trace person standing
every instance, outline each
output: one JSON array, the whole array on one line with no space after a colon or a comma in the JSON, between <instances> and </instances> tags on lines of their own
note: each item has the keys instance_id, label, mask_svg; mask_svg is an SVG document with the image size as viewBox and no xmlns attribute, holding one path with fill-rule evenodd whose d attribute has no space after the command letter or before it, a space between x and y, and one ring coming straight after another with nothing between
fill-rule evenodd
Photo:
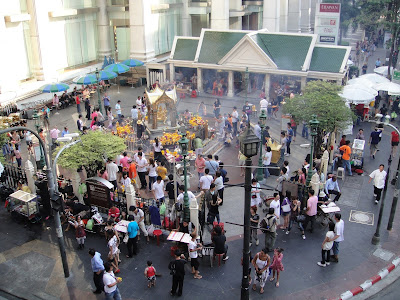
<instances>
[{"instance_id":1,"label":"person standing","mask_svg":"<svg viewBox=\"0 0 400 300\"><path fill-rule=\"evenodd\" d=\"M391 133L391 154L394 159L396 155L396 151L399 144L399 135L396 130L393 130Z\"/></svg>"},{"instance_id":2,"label":"person standing","mask_svg":"<svg viewBox=\"0 0 400 300\"><path fill-rule=\"evenodd\" d=\"M151 286L155 286L156 276L156 269L153 267L152 262L153 261L147 261L147 266L144 271L144 274L147 279L148 283L148 288L151 288Z\"/></svg>"},{"instance_id":3,"label":"person standing","mask_svg":"<svg viewBox=\"0 0 400 300\"><path fill-rule=\"evenodd\" d=\"M251 230L250 239L250 248L252 245L252 238L254 238L256 242L256 246L260 245L259 244L259 241L257 233L257 230L260 218L258 214L257 213L257 206L252 206L250 209L250 225L252 226Z\"/></svg>"},{"instance_id":4,"label":"person standing","mask_svg":"<svg viewBox=\"0 0 400 300\"><path fill-rule=\"evenodd\" d=\"M76 218L74 225L75 229L75 233L76 239L78 243L78 248L76 249L80 250L84 249L84 244L86 237L86 233L84 229L85 227L85 225L82 220L80 215L77 215Z\"/></svg>"},{"instance_id":5,"label":"person standing","mask_svg":"<svg viewBox=\"0 0 400 300\"><path fill-rule=\"evenodd\" d=\"M261 207L261 198L260 194L261 190L260 189L260 185L255 177L251 181L251 201L250 206L253 207L257 207L259 204Z\"/></svg>"},{"instance_id":6,"label":"person standing","mask_svg":"<svg viewBox=\"0 0 400 300\"><path fill-rule=\"evenodd\" d=\"M89 254L92 258L91 259L91 265L93 273L93 280L96 288L97 289L92 292L95 294L101 294L102 291L104 291L104 286L103 279L104 269L103 260L101 259L101 255L100 253L95 251L96 250L92 248L90 249L89 250Z\"/></svg>"},{"instance_id":7,"label":"person standing","mask_svg":"<svg viewBox=\"0 0 400 300\"><path fill-rule=\"evenodd\" d=\"M147 240L148 243L149 241L149 236L144 223L144 215L145 217L143 210L134 206L130 207L129 210L133 212L134 220L138 225L140 229L143 233ZM138 240L140 240L140 238L138 235ZM133 224L132 226L134 226Z\"/></svg>"},{"instance_id":8,"label":"person standing","mask_svg":"<svg viewBox=\"0 0 400 300\"><path fill-rule=\"evenodd\" d=\"M203 175L204 177L205 167L205 160L202 156L201 154L198 154L196 159L195 162L195 166L197 170L198 174L199 181L198 185L198 189L200 189L200 180Z\"/></svg>"},{"instance_id":9,"label":"person standing","mask_svg":"<svg viewBox=\"0 0 400 300\"><path fill-rule=\"evenodd\" d=\"M303 225L303 224L298 217L300 216L300 209L301 205L300 201L296 198L292 197L293 198L291 202L291 211L288 229L287 229L286 233L287 235L289 234L291 229L294 222L298 222L298 226L301 231L302 237L304 240L306 239L304 230Z\"/></svg>"},{"instance_id":10,"label":"person standing","mask_svg":"<svg viewBox=\"0 0 400 300\"><path fill-rule=\"evenodd\" d=\"M375 155L377 151L379 142L380 142L380 132L377 126L373 132L371 132L369 141L370 147L370 156L374 159L375 159Z\"/></svg>"},{"instance_id":11,"label":"person standing","mask_svg":"<svg viewBox=\"0 0 400 300\"><path fill-rule=\"evenodd\" d=\"M378 169L374 170L369 176L370 177L368 183L371 183L372 179L373 180L374 190L375 204L378 204L380 200L382 191L384 189L386 176L387 176L387 172L385 171L384 170L384 165L380 164Z\"/></svg>"},{"instance_id":12,"label":"person standing","mask_svg":"<svg viewBox=\"0 0 400 300\"><path fill-rule=\"evenodd\" d=\"M255 281L252 287L252 288L255 292L257 288L257 286L256 282L260 283L260 294L264 294L264 287L269 275L269 271L268 268L270 264L270 256L267 254L270 250L265 248L259 252L255 255L252 261L252 263L255 269Z\"/></svg>"},{"instance_id":13,"label":"person standing","mask_svg":"<svg viewBox=\"0 0 400 300\"><path fill-rule=\"evenodd\" d=\"M335 235L334 231L335 227L335 225L333 222L329 222L329 231L327 232L324 240L321 247L322 247L321 253L322 259L321 261L316 263L320 266L323 267L330 265L330 252L333 246L333 239Z\"/></svg>"},{"instance_id":14,"label":"person standing","mask_svg":"<svg viewBox=\"0 0 400 300\"><path fill-rule=\"evenodd\" d=\"M333 241L333 245L332 249L334 254L332 260L334 262L338 263L339 261L338 257L339 251L339 243L343 241L344 239L344 234L343 236L344 230L344 222L341 218L341 214L339 213L335 213L335 222L336 222L334 230L335 236L329 241Z\"/></svg>"},{"instance_id":15,"label":"person standing","mask_svg":"<svg viewBox=\"0 0 400 300\"><path fill-rule=\"evenodd\" d=\"M221 172L218 170L216 173L215 177L214 182L219 198L222 200L220 204L222 207L223 203L223 198L224 188L223 177L221 176Z\"/></svg>"},{"instance_id":16,"label":"person standing","mask_svg":"<svg viewBox=\"0 0 400 300\"><path fill-rule=\"evenodd\" d=\"M270 280L270 282L273 282L275 279L275 275L276 277L276 282L275 286L279 288L279 284L280 272L284 270L284 268L282 263L283 255L283 251L285 251L281 248L277 248L274 250L274 254L270 268L273 272L272 271L273 276Z\"/></svg>"},{"instance_id":17,"label":"person standing","mask_svg":"<svg viewBox=\"0 0 400 300\"><path fill-rule=\"evenodd\" d=\"M363 140L365 140L365 138L363 129L360 128L359 131L356 136L356 139Z\"/></svg>"},{"instance_id":18,"label":"person standing","mask_svg":"<svg viewBox=\"0 0 400 300\"><path fill-rule=\"evenodd\" d=\"M219 167L218 163L214 160L211 154L210 153L207 157L205 164L205 168L209 170L209 175L214 176L219 168Z\"/></svg>"},{"instance_id":19,"label":"person standing","mask_svg":"<svg viewBox=\"0 0 400 300\"><path fill-rule=\"evenodd\" d=\"M286 167L282 167L280 171L280 174L276 181L277 181L276 189L279 193L280 198L283 199L283 193L282 195L283 185L283 181L287 181L288 180L287 171ZM275 194L274 195L275 197Z\"/></svg>"},{"instance_id":20,"label":"person standing","mask_svg":"<svg viewBox=\"0 0 400 300\"><path fill-rule=\"evenodd\" d=\"M268 168L271 163L272 156L272 152L271 147L267 146L266 149L266 151L263 156L263 160L264 174L265 178L267 179L270 175Z\"/></svg>"},{"instance_id":21,"label":"person standing","mask_svg":"<svg viewBox=\"0 0 400 300\"><path fill-rule=\"evenodd\" d=\"M133 108L131 110L132 123L132 127L133 127L137 124L138 116L138 110L136 105L133 105Z\"/></svg>"},{"instance_id":22,"label":"person standing","mask_svg":"<svg viewBox=\"0 0 400 300\"><path fill-rule=\"evenodd\" d=\"M308 223L311 222L311 229L309 230L311 234L313 232L314 224L317 212L318 197L315 195L313 194L315 193L313 189L310 189L308 193L309 199L308 197L307 203L306 214L306 218L304 224L304 230L308 229L307 228Z\"/></svg>"},{"instance_id":23,"label":"person standing","mask_svg":"<svg viewBox=\"0 0 400 300\"><path fill-rule=\"evenodd\" d=\"M156 178L156 182L153 184L153 188L152 190L154 198L155 199L157 203L164 203L165 199L164 190L164 181L163 181L161 176L157 176Z\"/></svg>"},{"instance_id":24,"label":"person standing","mask_svg":"<svg viewBox=\"0 0 400 300\"><path fill-rule=\"evenodd\" d=\"M138 151L136 160L137 168L138 175L141 183L141 189L146 189L147 184L146 180L147 164L148 166L146 158L143 157L143 153Z\"/></svg>"},{"instance_id":25,"label":"person standing","mask_svg":"<svg viewBox=\"0 0 400 300\"><path fill-rule=\"evenodd\" d=\"M91 112L90 98L85 98L84 103L85 108L86 112L86 118L87 120L91 120L91 114L90 110Z\"/></svg>"},{"instance_id":26,"label":"person standing","mask_svg":"<svg viewBox=\"0 0 400 300\"><path fill-rule=\"evenodd\" d=\"M276 224L279 225L280 223L280 216L281 208L280 201L281 197L280 194L276 193L273 194L274 198L271 202L269 207L274 209L274 216L275 214L277 221L276 219Z\"/></svg>"},{"instance_id":27,"label":"person standing","mask_svg":"<svg viewBox=\"0 0 400 300\"><path fill-rule=\"evenodd\" d=\"M213 107L215 118L217 118L218 119L220 114L221 104L219 99L217 98L214 102Z\"/></svg>"},{"instance_id":28,"label":"person standing","mask_svg":"<svg viewBox=\"0 0 400 300\"><path fill-rule=\"evenodd\" d=\"M260 100L260 113L261 115L262 111L264 111L266 115L267 113L267 111L269 103L265 98L264 98Z\"/></svg>"},{"instance_id":29,"label":"person standing","mask_svg":"<svg viewBox=\"0 0 400 300\"><path fill-rule=\"evenodd\" d=\"M274 247L277 234L276 235L277 223L277 218L275 214L275 209L272 207L270 207L268 213L260 223L260 229L264 232L265 236L265 245L266 253L272 251L273 247Z\"/></svg>"},{"instance_id":30,"label":"person standing","mask_svg":"<svg viewBox=\"0 0 400 300\"><path fill-rule=\"evenodd\" d=\"M198 250L201 250L202 248L201 244L197 243L196 238L197 235L192 233L191 236L191 240L188 245L189 256L191 260L192 274L194 274L194 278L197 279L201 279L202 277L199 273L198 269L199 265L198 258Z\"/></svg>"},{"instance_id":31,"label":"person standing","mask_svg":"<svg viewBox=\"0 0 400 300\"><path fill-rule=\"evenodd\" d=\"M118 121L121 122L122 118L121 104L121 100L118 100L115 106L116 113L118 117Z\"/></svg>"},{"instance_id":32,"label":"person standing","mask_svg":"<svg viewBox=\"0 0 400 300\"><path fill-rule=\"evenodd\" d=\"M107 112L109 107L110 107L110 98L107 94L106 92L103 97L104 108L105 112Z\"/></svg>"},{"instance_id":33,"label":"person standing","mask_svg":"<svg viewBox=\"0 0 400 300\"><path fill-rule=\"evenodd\" d=\"M337 176L335 175L334 174L331 178L326 181L325 188L325 192L328 197L329 197L329 194L333 194L335 195L334 202L338 201L341 195L340 189L337 180Z\"/></svg>"},{"instance_id":34,"label":"person standing","mask_svg":"<svg viewBox=\"0 0 400 300\"><path fill-rule=\"evenodd\" d=\"M139 232L139 228L138 224L135 220L135 218L133 215L129 215L128 219L129 223L127 228L127 232L129 236L128 242L127 245L128 251L128 255L125 256L128 258L132 258L132 256L137 254L137 237Z\"/></svg>"},{"instance_id":35,"label":"person standing","mask_svg":"<svg viewBox=\"0 0 400 300\"><path fill-rule=\"evenodd\" d=\"M108 175L108 181L109 181L114 185L114 189L117 189L117 178L118 166L109 158L106 166L106 170Z\"/></svg>"},{"instance_id":36,"label":"person standing","mask_svg":"<svg viewBox=\"0 0 400 300\"><path fill-rule=\"evenodd\" d=\"M207 204L209 212L208 211L207 222L208 223L212 225L216 217L218 224L220 223L219 206L221 205L222 201L223 200L218 197L216 190L216 186L213 182L210 186L210 190L206 192L206 196L205 197L208 203Z\"/></svg>"},{"instance_id":37,"label":"person standing","mask_svg":"<svg viewBox=\"0 0 400 300\"><path fill-rule=\"evenodd\" d=\"M236 137L238 132L238 127L239 115L237 111L237 107L235 106L234 105L233 110L231 115L232 117L232 122L233 132L233 136Z\"/></svg>"},{"instance_id":38,"label":"person standing","mask_svg":"<svg viewBox=\"0 0 400 300\"><path fill-rule=\"evenodd\" d=\"M56 125L55 125L53 129L50 130L50 136L52 140L52 145L55 145L59 136L60 132L60 129L59 131Z\"/></svg>"},{"instance_id":39,"label":"person standing","mask_svg":"<svg viewBox=\"0 0 400 300\"><path fill-rule=\"evenodd\" d=\"M117 284L121 282L123 280L119 277L115 277L112 264L108 262L107 261L104 265L105 271L103 277L103 281L105 294L106 296L106 300L120 300L122 299Z\"/></svg>"},{"instance_id":40,"label":"person standing","mask_svg":"<svg viewBox=\"0 0 400 300\"><path fill-rule=\"evenodd\" d=\"M350 160L351 156L350 156L352 151L349 145L350 145L350 141L348 140L347 139L345 145L342 146L338 149L343 152L342 157L342 161L345 172L347 168L348 174L350 176L352 176L352 174Z\"/></svg>"},{"instance_id":41,"label":"person standing","mask_svg":"<svg viewBox=\"0 0 400 300\"><path fill-rule=\"evenodd\" d=\"M81 108L80 104L81 104L80 98L77 94L75 98L75 99L77 107L77 110L78 114L81 114Z\"/></svg>"},{"instance_id":42,"label":"person standing","mask_svg":"<svg viewBox=\"0 0 400 300\"><path fill-rule=\"evenodd\" d=\"M185 273L185 269L184 267L187 262L184 255L177 249L174 253L175 257L175 260L169 263L168 269L170 270L170 274L172 275L172 287L170 293L171 296L174 296L176 293L178 297L179 296L183 295L182 294ZM177 291L178 288L178 293Z\"/></svg>"},{"instance_id":43,"label":"person standing","mask_svg":"<svg viewBox=\"0 0 400 300\"><path fill-rule=\"evenodd\" d=\"M291 123L287 123L287 131L286 140L287 138L286 144L287 150L285 155L288 156L290 155L290 145L292 140L293 134L293 130L291 126Z\"/></svg>"},{"instance_id":44,"label":"person standing","mask_svg":"<svg viewBox=\"0 0 400 300\"><path fill-rule=\"evenodd\" d=\"M193 141L193 147L195 150L196 155L202 155L204 144L203 146L203 142L201 138L197 136L196 137Z\"/></svg>"},{"instance_id":45,"label":"person standing","mask_svg":"<svg viewBox=\"0 0 400 300\"><path fill-rule=\"evenodd\" d=\"M209 174L209 170L207 167L205 170L205 175L201 176L200 181L200 189L205 192L210 189L210 186L213 181L213 177L210 175Z\"/></svg>"}]
</instances>

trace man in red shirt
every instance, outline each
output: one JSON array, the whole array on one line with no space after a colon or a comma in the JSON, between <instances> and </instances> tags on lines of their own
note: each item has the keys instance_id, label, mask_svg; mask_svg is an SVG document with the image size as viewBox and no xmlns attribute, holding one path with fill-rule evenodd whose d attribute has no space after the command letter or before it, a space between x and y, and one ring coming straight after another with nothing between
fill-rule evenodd
<instances>
[{"instance_id":1,"label":"man in red shirt","mask_svg":"<svg viewBox=\"0 0 400 300\"><path fill-rule=\"evenodd\" d=\"M78 95L76 95L75 102L76 100L77 110L78 114L81 114L80 99Z\"/></svg>"},{"instance_id":2,"label":"man in red shirt","mask_svg":"<svg viewBox=\"0 0 400 300\"><path fill-rule=\"evenodd\" d=\"M395 130L391 132L391 154L393 158L395 157L396 153L397 147L399 144L399 134Z\"/></svg>"},{"instance_id":3,"label":"man in red shirt","mask_svg":"<svg viewBox=\"0 0 400 300\"><path fill-rule=\"evenodd\" d=\"M342 135L342 139L341 137L339 148L340 147L346 144L346 135Z\"/></svg>"},{"instance_id":4,"label":"man in red shirt","mask_svg":"<svg viewBox=\"0 0 400 300\"><path fill-rule=\"evenodd\" d=\"M107 220L110 220L112 218L115 220L117 220L120 215L120 211L117 207L113 206L109 209L108 216Z\"/></svg>"}]
</instances>

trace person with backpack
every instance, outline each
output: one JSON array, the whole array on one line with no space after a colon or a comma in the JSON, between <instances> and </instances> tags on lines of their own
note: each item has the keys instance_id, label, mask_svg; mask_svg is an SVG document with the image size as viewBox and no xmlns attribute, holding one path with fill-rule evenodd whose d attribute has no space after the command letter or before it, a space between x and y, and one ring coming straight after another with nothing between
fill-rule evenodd
<instances>
[{"instance_id":1,"label":"person with backpack","mask_svg":"<svg viewBox=\"0 0 400 300\"><path fill-rule=\"evenodd\" d=\"M172 275L172 287L170 293L171 296L173 296L177 293L177 297L182 295L183 285L185 274L185 265L187 262L184 255L178 249L174 251L175 259L175 260L169 263L168 269L170 270L170 274ZM178 292L176 293L176 292L178 288Z\"/></svg>"},{"instance_id":2,"label":"person with backpack","mask_svg":"<svg viewBox=\"0 0 400 300\"><path fill-rule=\"evenodd\" d=\"M268 213L264 219L260 222L260 229L264 232L265 236L265 248L267 252L269 252L273 251L277 234L276 233L277 225L275 213L275 209L272 207L270 207Z\"/></svg>"}]
</instances>

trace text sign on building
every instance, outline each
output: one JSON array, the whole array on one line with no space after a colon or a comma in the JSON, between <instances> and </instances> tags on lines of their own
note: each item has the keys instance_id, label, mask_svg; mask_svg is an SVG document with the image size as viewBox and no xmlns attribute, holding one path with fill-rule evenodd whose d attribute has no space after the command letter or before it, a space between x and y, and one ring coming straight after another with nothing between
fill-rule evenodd
<instances>
[{"instance_id":1,"label":"text sign on building","mask_svg":"<svg viewBox=\"0 0 400 300\"><path fill-rule=\"evenodd\" d=\"M315 26L314 33L318 35L317 43L322 44L329 44L336 45L338 41L339 30L340 20L340 4L334 3L317 3L315 18Z\"/></svg>"}]
</instances>

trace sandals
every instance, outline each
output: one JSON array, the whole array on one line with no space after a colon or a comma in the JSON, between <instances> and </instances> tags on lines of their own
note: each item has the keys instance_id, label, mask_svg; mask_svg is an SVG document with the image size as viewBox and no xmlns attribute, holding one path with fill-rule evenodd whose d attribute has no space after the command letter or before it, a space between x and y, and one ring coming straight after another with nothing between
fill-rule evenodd
<instances>
[{"instance_id":1,"label":"sandals","mask_svg":"<svg viewBox=\"0 0 400 300\"><path fill-rule=\"evenodd\" d=\"M272 277L272 279L271 277L269 281L272 282L275 280L275 277Z\"/></svg>"},{"instance_id":2,"label":"sandals","mask_svg":"<svg viewBox=\"0 0 400 300\"><path fill-rule=\"evenodd\" d=\"M260 291L260 294L263 294L264 292L264 290L262 288Z\"/></svg>"},{"instance_id":3,"label":"sandals","mask_svg":"<svg viewBox=\"0 0 400 300\"><path fill-rule=\"evenodd\" d=\"M193 277L196 279L201 279L203 277L200 275L196 276Z\"/></svg>"},{"instance_id":4,"label":"sandals","mask_svg":"<svg viewBox=\"0 0 400 300\"><path fill-rule=\"evenodd\" d=\"M276 282L275 286L278 288L279 286L279 282Z\"/></svg>"},{"instance_id":5,"label":"sandals","mask_svg":"<svg viewBox=\"0 0 400 300\"><path fill-rule=\"evenodd\" d=\"M252 288L255 292L256 290L256 286L257 285L253 284Z\"/></svg>"}]
</instances>

